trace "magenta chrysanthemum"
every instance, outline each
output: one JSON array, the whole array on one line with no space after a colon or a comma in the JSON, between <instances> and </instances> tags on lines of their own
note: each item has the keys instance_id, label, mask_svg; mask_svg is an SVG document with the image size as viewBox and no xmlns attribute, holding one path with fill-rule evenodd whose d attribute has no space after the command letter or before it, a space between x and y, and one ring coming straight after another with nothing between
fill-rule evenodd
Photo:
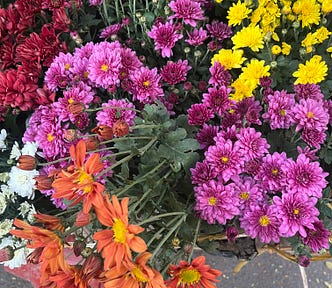
<instances>
[{"instance_id":1,"label":"magenta chrysanthemum","mask_svg":"<svg viewBox=\"0 0 332 288\"><path fill-rule=\"evenodd\" d=\"M320 249L326 248L324 249L329 249L330 246L329 241L330 234L329 230L326 229L323 224L322 221L318 221L313 223L314 227L314 229L310 229L306 228L307 234L307 236L302 239L303 243L309 246L310 246L313 251L313 252L318 253Z\"/></svg>"},{"instance_id":2,"label":"magenta chrysanthemum","mask_svg":"<svg viewBox=\"0 0 332 288\"><path fill-rule=\"evenodd\" d=\"M206 27L209 33L212 38L216 38L217 40L222 41L227 38L229 38L232 34L233 33L231 27L230 27L225 23L214 20L213 20L211 24L207 24Z\"/></svg>"},{"instance_id":3,"label":"magenta chrysanthemum","mask_svg":"<svg viewBox=\"0 0 332 288\"><path fill-rule=\"evenodd\" d=\"M320 148L320 146L324 143L326 139L326 135L325 131L321 131L316 129L303 129L301 136L304 141L310 146L316 148Z\"/></svg>"},{"instance_id":4,"label":"magenta chrysanthemum","mask_svg":"<svg viewBox=\"0 0 332 288\"><path fill-rule=\"evenodd\" d=\"M295 92L295 96L297 100L304 99L312 99L317 101L321 101L325 98L324 97L323 93L322 93L319 85L315 84L298 84L293 86L294 92Z\"/></svg>"},{"instance_id":5,"label":"magenta chrysanthemum","mask_svg":"<svg viewBox=\"0 0 332 288\"><path fill-rule=\"evenodd\" d=\"M208 107L212 109L212 111L221 116L228 110L229 110L233 101L229 100L229 94L231 90L232 89L225 87L227 86L222 86L217 89L218 88L208 88L208 93L204 93L202 102Z\"/></svg>"},{"instance_id":6,"label":"magenta chrysanthemum","mask_svg":"<svg viewBox=\"0 0 332 288\"><path fill-rule=\"evenodd\" d=\"M204 124L201 130L196 134L196 138L200 145L200 149L204 149L205 150L210 146L215 144L214 137L218 134L219 128L218 126L215 126Z\"/></svg>"},{"instance_id":7,"label":"magenta chrysanthemum","mask_svg":"<svg viewBox=\"0 0 332 288\"><path fill-rule=\"evenodd\" d=\"M187 32L188 39L187 39L184 41L193 46L197 46L202 45L207 38L208 38L207 31L205 30L201 27L200 29L193 29L191 32L187 31Z\"/></svg>"},{"instance_id":8,"label":"magenta chrysanthemum","mask_svg":"<svg viewBox=\"0 0 332 288\"><path fill-rule=\"evenodd\" d=\"M213 179L217 176L217 172L204 160L203 162L197 162L195 168L191 168L190 171L191 171L191 175L192 183L202 185L200 184L206 183Z\"/></svg>"},{"instance_id":9,"label":"magenta chrysanthemum","mask_svg":"<svg viewBox=\"0 0 332 288\"><path fill-rule=\"evenodd\" d=\"M224 68L219 61L215 61L214 63L209 70L211 74L211 76L208 83L214 86L221 87L226 86L226 87L230 85L232 77L229 71Z\"/></svg>"},{"instance_id":10,"label":"magenta chrysanthemum","mask_svg":"<svg viewBox=\"0 0 332 288\"><path fill-rule=\"evenodd\" d=\"M102 39L112 38L117 36L117 34L121 29L124 26L121 24L117 24L119 23L111 25L110 25L103 29L101 32L99 37Z\"/></svg>"},{"instance_id":11,"label":"magenta chrysanthemum","mask_svg":"<svg viewBox=\"0 0 332 288\"><path fill-rule=\"evenodd\" d=\"M249 235L252 239L258 238L261 242L265 243L269 243L272 241L276 243L280 242L279 237L279 230L280 222L279 217L275 210L270 207L272 206L264 205L252 205L245 211L244 215L240 219L240 226L244 229L245 233Z\"/></svg>"},{"instance_id":12,"label":"magenta chrysanthemum","mask_svg":"<svg viewBox=\"0 0 332 288\"><path fill-rule=\"evenodd\" d=\"M227 220L231 219L235 216L239 214L238 203L238 198L234 195L233 191L229 186L225 186L213 180L208 182L194 188L196 201L195 210L198 213L199 217L211 224L217 223L221 224L225 224Z\"/></svg>"},{"instance_id":13,"label":"magenta chrysanthemum","mask_svg":"<svg viewBox=\"0 0 332 288\"><path fill-rule=\"evenodd\" d=\"M159 23L153 26L151 31L146 34L155 41L155 50L157 50L161 49L161 53L162 57L171 57L173 54L172 49L175 45L176 42L183 37L183 35L179 33L175 25L174 26L172 22L169 22L165 23Z\"/></svg>"},{"instance_id":14,"label":"magenta chrysanthemum","mask_svg":"<svg viewBox=\"0 0 332 288\"><path fill-rule=\"evenodd\" d=\"M290 158L285 164L287 171L287 190L293 192L297 192L303 195L314 196L319 198L322 197L322 190L326 187L327 183L325 179L328 175L320 166L319 162L313 162L303 154L300 154L298 157L296 162Z\"/></svg>"},{"instance_id":15,"label":"magenta chrysanthemum","mask_svg":"<svg viewBox=\"0 0 332 288\"><path fill-rule=\"evenodd\" d=\"M234 109L236 113L232 113L234 114L238 114L243 121L245 120L245 121L248 127L249 126L253 124L261 125L262 123L260 119L260 113L263 107L259 104L261 103L253 97L248 97L250 98L246 98L241 101L237 102L234 108Z\"/></svg>"},{"instance_id":16,"label":"magenta chrysanthemum","mask_svg":"<svg viewBox=\"0 0 332 288\"><path fill-rule=\"evenodd\" d=\"M315 206L317 202L317 198L313 197L310 197L303 193L284 193L281 198L277 196L273 196L273 207L276 211L281 223L279 230L280 236L285 237L291 237L298 233L303 237L307 237L307 232L305 228L314 229L314 223L318 221L319 210Z\"/></svg>"},{"instance_id":17,"label":"magenta chrysanthemum","mask_svg":"<svg viewBox=\"0 0 332 288\"><path fill-rule=\"evenodd\" d=\"M186 60L180 60L176 63L171 61L168 61L166 65L162 68L160 73L163 80L170 85L174 85L178 83L186 81L187 72L192 68L188 65L188 61Z\"/></svg>"},{"instance_id":18,"label":"magenta chrysanthemum","mask_svg":"<svg viewBox=\"0 0 332 288\"><path fill-rule=\"evenodd\" d=\"M188 110L188 121L189 125L202 125L214 117L214 115L213 111L209 109L206 105L201 103L196 103L198 104L193 104Z\"/></svg>"},{"instance_id":19,"label":"magenta chrysanthemum","mask_svg":"<svg viewBox=\"0 0 332 288\"><path fill-rule=\"evenodd\" d=\"M204 13L202 9L200 4L196 1L190 0L174 0L169 3L169 6L174 13L175 14L168 17L171 19L175 18L179 19L183 19L184 23L187 24L191 25L192 27L196 27L196 21L199 20L204 20Z\"/></svg>"}]
</instances>

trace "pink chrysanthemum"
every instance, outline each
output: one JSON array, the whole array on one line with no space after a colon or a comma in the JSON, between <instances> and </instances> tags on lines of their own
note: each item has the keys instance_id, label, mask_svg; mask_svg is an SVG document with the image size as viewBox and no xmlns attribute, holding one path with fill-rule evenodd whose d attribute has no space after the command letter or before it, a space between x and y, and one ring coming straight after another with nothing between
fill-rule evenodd
<instances>
[{"instance_id":1,"label":"pink chrysanthemum","mask_svg":"<svg viewBox=\"0 0 332 288\"><path fill-rule=\"evenodd\" d=\"M230 127L228 127L225 129L223 129L216 135L215 142L219 141L218 139L220 138L220 141L231 140L234 144L237 140L237 136L238 130L236 126L234 125Z\"/></svg>"},{"instance_id":2,"label":"pink chrysanthemum","mask_svg":"<svg viewBox=\"0 0 332 288\"><path fill-rule=\"evenodd\" d=\"M74 63L73 67L70 68L70 72L72 73L72 82L75 83L79 83L83 82L89 85L91 85L92 84L88 77L88 73L87 68L89 61L89 59L84 57L83 58L77 57L74 54Z\"/></svg>"},{"instance_id":3,"label":"pink chrysanthemum","mask_svg":"<svg viewBox=\"0 0 332 288\"><path fill-rule=\"evenodd\" d=\"M279 216L274 209L267 205L251 205L245 212L243 216L240 219L240 226L244 229L245 233L249 235L253 239L258 238L261 242L265 243L269 243L272 241L276 243L280 242L279 235L279 229L280 223Z\"/></svg>"},{"instance_id":4,"label":"pink chrysanthemum","mask_svg":"<svg viewBox=\"0 0 332 288\"><path fill-rule=\"evenodd\" d=\"M196 164L195 168L191 168L190 171L191 171L191 175L192 183L195 184L202 185L200 184L206 183L213 179L217 176L217 172L204 160L203 162L196 162Z\"/></svg>"},{"instance_id":5,"label":"pink chrysanthemum","mask_svg":"<svg viewBox=\"0 0 332 288\"><path fill-rule=\"evenodd\" d=\"M290 158L285 164L285 168L287 169L287 190L295 193L296 191L302 195L314 196L319 198L322 197L322 190L326 187L327 183L325 179L328 175L320 166L319 162L311 162L304 154L300 154L297 158L296 162Z\"/></svg>"},{"instance_id":6,"label":"pink chrysanthemum","mask_svg":"<svg viewBox=\"0 0 332 288\"><path fill-rule=\"evenodd\" d=\"M231 90L232 89L225 87L227 86L222 86L217 89L218 88L208 88L208 93L204 93L202 103L206 105L208 107L219 116L223 116L226 111L230 109L232 103L234 102L229 99L229 94Z\"/></svg>"},{"instance_id":7,"label":"pink chrysanthemum","mask_svg":"<svg viewBox=\"0 0 332 288\"><path fill-rule=\"evenodd\" d=\"M316 154L318 151L318 149L315 149L311 150L310 147L307 146L303 148L299 146L297 146L297 150L298 154L304 154L310 161L314 161L318 160L318 156L316 156Z\"/></svg>"},{"instance_id":8,"label":"pink chrysanthemum","mask_svg":"<svg viewBox=\"0 0 332 288\"><path fill-rule=\"evenodd\" d=\"M238 134L237 135L238 141L235 143L239 148L240 153L242 153L244 159L247 160L255 159L263 157L268 151L270 147L265 138L261 138L262 134L261 132L257 132L254 128L241 128Z\"/></svg>"},{"instance_id":9,"label":"pink chrysanthemum","mask_svg":"<svg viewBox=\"0 0 332 288\"><path fill-rule=\"evenodd\" d=\"M101 32L99 37L102 39L104 39L116 37L118 32L120 31L123 26L122 24L117 24L119 23L111 25L110 25L103 29Z\"/></svg>"},{"instance_id":10,"label":"pink chrysanthemum","mask_svg":"<svg viewBox=\"0 0 332 288\"><path fill-rule=\"evenodd\" d=\"M218 134L219 128L218 126L203 124L203 126L201 130L196 134L196 138L200 145L200 149L206 150L208 147L215 144L214 137Z\"/></svg>"},{"instance_id":11,"label":"pink chrysanthemum","mask_svg":"<svg viewBox=\"0 0 332 288\"><path fill-rule=\"evenodd\" d=\"M325 131L321 131L316 129L303 129L301 136L304 141L310 146L319 149L326 139L326 135Z\"/></svg>"},{"instance_id":12,"label":"pink chrysanthemum","mask_svg":"<svg viewBox=\"0 0 332 288\"><path fill-rule=\"evenodd\" d=\"M330 246L329 243L330 232L324 226L321 220L313 223L314 227L314 229L310 229L306 228L307 234L307 236L302 239L303 243L309 246L310 246L313 251L313 252L318 253L320 249L326 248L324 249L329 249Z\"/></svg>"},{"instance_id":13,"label":"pink chrysanthemum","mask_svg":"<svg viewBox=\"0 0 332 288\"><path fill-rule=\"evenodd\" d=\"M134 120L136 113L134 109L134 105L132 103L128 103L125 99L118 100L116 99L112 99L107 102L108 103L103 103L102 106L103 110L97 112L96 117L98 124L96 125L106 125L110 127L113 127L114 123L119 120L123 120L124 121L130 126L134 125Z\"/></svg>"},{"instance_id":14,"label":"pink chrysanthemum","mask_svg":"<svg viewBox=\"0 0 332 288\"><path fill-rule=\"evenodd\" d=\"M231 82L232 77L229 71L224 68L219 61L215 61L214 63L209 70L211 74L211 76L208 83L214 86L218 87L229 86Z\"/></svg>"},{"instance_id":15,"label":"pink chrysanthemum","mask_svg":"<svg viewBox=\"0 0 332 288\"><path fill-rule=\"evenodd\" d=\"M171 19L175 18L179 19L183 19L184 23L187 24L191 25L192 27L196 27L196 21L199 20L204 20L204 12L201 7L201 6L197 1L189 0L174 0L169 3L169 6L174 13L175 14L168 17Z\"/></svg>"},{"instance_id":16,"label":"pink chrysanthemum","mask_svg":"<svg viewBox=\"0 0 332 288\"><path fill-rule=\"evenodd\" d=\"M297 132L304 128L309 129L315 129L323 131L327 130L327 125L329 122L329 116L328 112L323 105L323 101L318 101L311 99L301 99L299 103L294 106L292 110L293 120L297 125L296 130Z\"/></svg>"},{"instance_id":17,"label":"pink chrysanthemum","mask_svg":"<svg viewBox=\"0 0 332 288\"><path fill-rule=\"evenodd\" d=\"M196 125L203 125L208 121L214 117L214 115L213 111L208 108L205 104L199 103L197 103L192 105L191 106L187 111L188 115L188 123L193 126Z\"/></svg>"},{"instance_id":18,"label":"pink chrysanthemum","mask_svg":"<svg viewBox=\"0 0 332 288\"><path fill-rule=\"evenodd\" d=\"M187 39L184 41L193 46L197 46L202 45L207 38L208 38L207 31L205 30L201 27L200 29L193 29L191 32L187 31L187 32L188 39Z\"/></svg>"},{"instance_id":19,"label":"pink chrysanthemum","mask_svg":"<svg viewBox=\"0 0 332 288\"><path fill-rule=\"evenodd\" d=\"M217 40L222 41L227 38L229 38L232 34L232 29L225 23L214 20L213 20L211 24L207 24L206 27L209 33L212 38L216 38Z\"/></svg>"},{"instance_id":20,"label":"pink chrysanthemum","mask_svg":"<svg viewBox=\"0 0 332 288\"><path fill-rule=\"evenodd\" d=\"M280 128L287 129L292 125L293 121L291 115L291 111L295 104L294 94L289 94L284 90L280 91L275 91L274 94L267 96L268 103L268 107L267 112L262 115L262 116L265 121L269 121L270 126L272 130Z\"/></svg>"},{"instance_id":21,"label":"pink chrysanthemum","mask_svg":"<svg viewBox=\"0 0 332 288\"><path fill-rule=\"evenodd\" d=\"M106 42L103 42L95 44L92 54L89 59L87 70L89 80L93 82L97 87L107 88L113 85L118 85L120 81L119 78L119 73L122 66L121 63L121 46L119 42L111 42L113 43Z\"/></svg>"},{"instance_id":22,"label":"pink chrysanthemum","mask_svg":"<svg viewBox=\"0 0 332 288\"><path fill-rule=\"evenodd\" d=\"M226 182L233 177L239 175L242 171L244 162L240 151L239 150L239 146L234 145L230 140L221 141L219 138L215 145L209 147L205 154L206 161L215 169L220 176L222 180Z\"/></svg>"},{"instance_id":23,"label":"pink chrysanthemum","mask_svg":"<svg viewBox=\"0 0 332 288\"><path fill-rule=\"evenodd\" d=\"M302 193L283 193L281 198L277 196L273 196L273 205L272 205L281 221L281 224L279 230L280 236L285 237L290 237L294 236L297 232L303 237L307 237L307 233L305 228L314 229L314 223L318 221L319 210L315 206L317 202L317 198L308 196Z\"/></svg>"},{"instance_id":24,"label":"pink chrysanthemum","mask_svg":"<svg viewBox=\"0 0 332 288\"><path fill-rule=\"evenodd\" d=\"M192 68L188 65L188 61L186 60L180 60L176 63L171 61L168 61L166 65L162 68L160 73L163 80L170 85L174 85L181 82L186 81L187 72Z\"/></svg>"},{"instance_id":25,"label":"pink chrysanthemum","mask_svg":"<svg viewBox=\"0 0 332 288\"><path fill-rule=\"evenodd\" d=\"M272 155L268 154L261 160L260 168L255 176L256 180L261 182L262 188L271 192L275 192L283 190L286 185L286 180L287 170L284 165L287 161L287 157L285 152L279 153L275 151Z\"/></svg>"},{"instance_id":26,"label":"pink chrysanthemum","mask_svg":"<svg viewBox=\"0 0 332 288\"><path fill-rule=\"evenodd\" d=\"M91 6L96 6L100 5L105 1L103 0L89 0L90 7Z\"/></svg>"},{"instance_id":27,"label":"pink chrysanthemum","mask_svg":"<svg viewBox=\"0 0 332 288\"><path fill-rule=\"evenodd\" d=\"M183 37L183 35L179 33L176 26L171 22L166 22L168 23L158 23L157 25L153 25L152 30L146 34L151 38L154 39L155 43L155 50L157 50L161 49L161 54L164 58L168 57L168 58L172 56L173 54L172 49L175 45L176 42Z\"/></svg>"},{"instance_id":28,"label":"pink chrysanthemum","mask_svg":"<svg viewBox=\"0 0 332 288\"><path fill-rule=\"evenodd\" d=\"M133 100L137 100L145 104L149 103L153 103L157 98L163 96L163 90L160 83L161 76L158 75L157 68L150 69L146 67L142 67L136 70L130 74L130 78L132 82L132 88Z\"/></svg>"},{"instance_id":29,"label":"pink chrysanthemum","mask_svg":"<svg viewBox=\"0 0 332 288\"><path fill-rule=\"evenodd\" d=\"M122 48L120 52L121 58L121 66L119 76L121 80L129 78L128 77L129 74L138 69L143 65L141 61L138 58L135 51L134 51L129 48Z\"/></svg>"},{"instance_id":30,"label":"pink chrysanthemum","mask_svg":"<svg viewBox=\"0 0 332 288\"><path fill-rule=\"evenodd\" d=\"M74 57L81 58L85 58L89 59L92 54L94 49L95 44L92 42L88 42L88 43L81 47L76 47L74 51Z\"/></svg>"},{"instance_id":31,"label":"pink chrysanthemum","mask_svg":"<svg viewBox=\"0 0 332 288\"><path fill-rule=\"evenodd\" d=\"M213 180L208 182L194 188L196 201L195 210L198 213L199 217L211 224L217 223L222 224L226 224L226 221L231 219L235 216L239 214L238 203L238 198L234 195L233 191L229 186L225 186Z\"/></svg>"},{"instance_id":32,"label":"pink chrysanthemum","mask_svg":"<svg viewBox=\"0 0 332 288\"><path fill-rule=\"evenodd\" d=\"M322 93L319 85L315 84L298 84L293 86L294 92L295 92L295 96L297 100L304 99L312 99L317 101L321 101L325 98L324 97L323 93Z\"/></svg>"},{"instance_id":33,"label":"pink chrysanthemum","mask_svg":"<svg viewBox=\"0 0 332 288\"><path fill-rule=\"evenodd\" d=\"M240 119L241 119L245 120L246 124L246 126L249 126L253 124L261 125L262 123L260 119L260 113L262 109L260 102L253 97L248 97L250 98L246 98L241 101L237 102L234 108L236 114L240 115Z\"/></svg>"}]
</instances>

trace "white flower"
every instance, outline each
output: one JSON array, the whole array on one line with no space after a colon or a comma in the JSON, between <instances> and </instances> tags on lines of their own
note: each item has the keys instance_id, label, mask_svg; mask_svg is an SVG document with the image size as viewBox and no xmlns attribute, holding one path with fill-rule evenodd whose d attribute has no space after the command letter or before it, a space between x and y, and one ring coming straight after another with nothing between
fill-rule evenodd
<instances>
[{"instance_id":1,"label":"white flower","mask_svg":"<svg viewBox=\"0 0 332 288\"><path fill-rule=\"evenodd\" d=\"M22 149L22 155L29 155L34 157L36 153L38 148L38 144L35 142L26 142L23 148Z\"/></svg>"},{"instance_id":2,"label":"white flower","mask_svg":"<svg viewBox=\"0 0 332 288\"><path fill-rule=\"evenodd\" d=\"M22 217L27 219L30 223L34 222L35 218L34 219L34 214L36 214L36 211L34 205L31 204L26 201L22 203L21 203L19 208L17 209L21 212L18 214L22 216Z\"/></svg>"},{"instance_id":3,"label":"white flower","mask_svg":"<svg viewBox=\"0 0 332 288\"><path fill-rule=\"evenodd\" d=\"M22 248L14 251L14 256L12 260L2 262L3 265L9 267L10 269L17 268L21 266L26 264L26 258L30 253L32 250L25 247ZM14 240L13 236L8 236L10 237L2 238L0 245L0 249L10 246L14 249L21 247L26 245L26 241Z\"/></svg>"},{"instance_id":4,"label":"white flower","mask_svg":"<svg viewBox=\"0 0 332 288\"><path fill-rule=\"evenodd\" d=\"M18 142L16 141L15 141L10 154L9 159L13 159L18 160L21 155L21 153Z\"/></svg>"},{"instance_id":5,"label":"white flower","mask_svg":"<svg viewBox=\"0 0 332 288\"><path fill-rule=\"evenodd\" d=\"M13 220L9 219L6 219L0 222L0 237L1 237L7 234L12 228L12 226Z\"/></svg>"},{"instance_id":6,"label":"white flower","mask_svg":"<svg viewBox=\"0 0 332 288\"><path fill-rule=\"evenodd\" d=\"M1 190L3 195L6 197L7 201L11 201L14 204L17 199L17 197L15 193L10 189L8 185L1 185L0 190Z\"/></svg>"},{"instance_id":7,"label":"white flower","mask_svg":"<svg viewBox=\"0 0 332 288\"><path fill-rule=\"evenodd\" d=\"M39 174L37 170L33 170L29 171L20 169L18 167L14 166L13 166L9 174L10 178L8 182L7 183L10 189L15 192L22 197L26 197L33 200L34 196L35 184L36 182L34 178L36 176Z\"/></svg>"},{"instance_id":8,"label":"white flower","mask_svg":"<svg viewBox=\"0 0 332 288\"><path fill-rule=\"evenodd\" d=\"M31 208L26 218L27 219L29 223L31 223L35 222L36 219L34 215L36 214L36 211L34 205L31 205Z\"/></svg>"},{"instance_id":9,"label":"white flower","mask_svg":"<svg viewBox=\"0 0 332 288\"><path fill-rule=\"evenodd\" d=\"M2 151L6 150L7 147L5 142L6 136L7 138L7 133L5 129L2 129L0 133L0 150Z\"/></svg>"},{"instance_id":10,"label":"white flower","mask_svg":"<svg viewBox=\"0 0 332 288\"><path fill-rule=\"evenodd\" d=\"M7 203L6 196L2 193L0 193L0 214L3 214L6 209L7 205Z\"/></svg>"}]
</instances>

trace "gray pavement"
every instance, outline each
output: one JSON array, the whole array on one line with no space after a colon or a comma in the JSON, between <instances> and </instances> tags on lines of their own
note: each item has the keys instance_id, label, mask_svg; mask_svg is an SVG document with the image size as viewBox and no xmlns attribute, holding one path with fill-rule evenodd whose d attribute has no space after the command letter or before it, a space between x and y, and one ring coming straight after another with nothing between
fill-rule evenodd
<instances>
[{"instance_id":1,"label":"gray pavement","mask_svg":"<svg viewBox=\"0 0 332 288\"><path fill-rule=\"evenodd\" d=\"M304 288L300 270L298 265L282 258L275 254L265 253L256 257L242 267L239 273L234 275L233 271L239 262L236 258L231 258L208 255L201 251L196 251L195 255L205 255L207 258L207 264L222 271L223 273L217 286L219 288L248 288L252 287L261 288ZM329 261L332 267L332 259L328 261L312 262L309 267L305 269L308 280L308 288L332 288L332 272L325 263ZM32 288L32 285L7 273L0 267L0 288Z\"/></svg>"}]
</instances>

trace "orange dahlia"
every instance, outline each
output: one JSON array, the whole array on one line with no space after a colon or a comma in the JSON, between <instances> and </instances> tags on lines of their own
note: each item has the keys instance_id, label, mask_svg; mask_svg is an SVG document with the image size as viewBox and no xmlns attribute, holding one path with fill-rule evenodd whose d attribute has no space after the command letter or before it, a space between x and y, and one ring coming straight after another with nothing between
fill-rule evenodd
<instances>
[{"instance_id":1,"label":"orange dahlia","mask_svg":"<svg viewBox=\"0 0 332 288\"><path fill-rule=\"evenodd\" d=\"M205 265L205 256L199 256L193 260L190 265L187 261L181 260L178 266L171 264L168 270L168 274L173 278L165 282L168 288L216 288L214 282L220 282L216 278L222 274L219 270L211 269L209 265Z\"/></svg>"},{"instance_id":2,"label":"orange dahlia","mask_svg":"<svg viewBox=\"0 0 332 288\"><path fill-rule=\"evenodd\" d=\"M95 211L98 219L102 224L112 228L96 232L93 237L97 241L97 246L98 252L102 251L102 255L104 259L104 269L106 270L111 267L116 266L119 270L124 260L128 262L132 260L131 250L138 253L146 251L147 247L143 239L135 235L142 232L145 229L139 226L128 223L128 206L129 198L123 198L120 205L120 203L116 196L112 195L112 204L107 196L105 200L104 206L100 209L96 207Z\"/></svg>"},{"instance_id":3,"label":"orange dahlia","mask_svg":"<svg viewBox=\"0 0 332 288\"><path fill-rule=\"evenodd\" d=\"M125 287L138 288L166 288L164 283L163 278L159 272L153 269L146 265L146 263L150 258L152 254L148 252L144 252L138 256L134 262L124 262L119 270L114 267L104 273L104 282L105 280L104 288L121 288Z\"/></svg>"},{"instance_id":4,"label":"orange dahlia","mask_svg":"<svg viewBox=\"0 0 332 288\"><path fill-rule=\"evenodd\" d=\"M100 155L97 153L92 154L85 162L87 148L84 141L80 140L76 146L71 146L70 150L70 154L73 160L74 164L70 166L65 170L63 170L57 174L57 178L53 181L52 185L55 189L55 192L52 197L55 198L63 198L74 201L70 204L73 205L83 201L83 212L87 214L90 210L92 206L98 207L103 204L103 197L102 193L106 187L100 183L95 181L94 176L96 174L104 169L104 165L100 160Z\"/></svg>"}]
</instances>

